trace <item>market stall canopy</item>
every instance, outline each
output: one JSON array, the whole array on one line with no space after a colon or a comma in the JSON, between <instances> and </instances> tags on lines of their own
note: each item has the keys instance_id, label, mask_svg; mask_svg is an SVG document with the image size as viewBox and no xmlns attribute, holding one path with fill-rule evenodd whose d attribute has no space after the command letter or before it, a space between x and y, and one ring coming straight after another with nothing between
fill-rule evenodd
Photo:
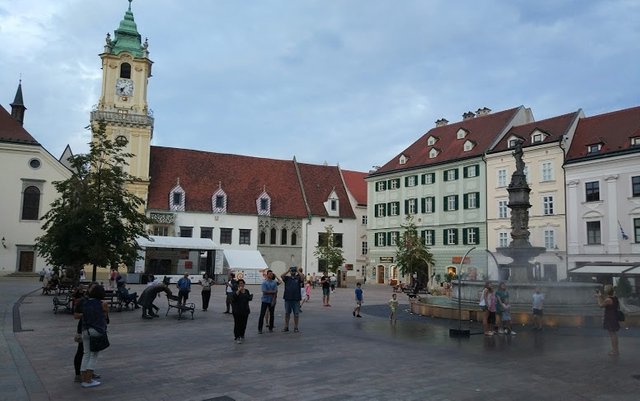
<instances>
[{"instance_id":1,"label":"market stall canopy","mask_svg":"<svg viewBox=\"0 0 640 401\"><path fill-rule=\"evenodd\" d=\"M175 237L161 236L150 236L149 239L138 237L136 241L142 249L151 248L166 248L179 249L202 250L212 250L219 249L211 239L203 238Z\"/></svg>"},{"instance_id":2,"label":"market stall canopy","mask_svg":"<svg viewBox=\"0 0 640 401\"><path fill-rule=\"evenodd\" d=\"M598 275L625 276L640 276L640 263L595 263L591 264L587 264L570 270L569 275L591 275L589 276Z\"/></svg>"},{"instance_id":3,"label":"market stall canopy","mask_svg":"<svg viewBox=\"0 0 640 401\"><path fill-rule=\"evenodd\" d=\"M256 250L230 250L224 249L223 253L226 260L225 266L226 266L232 269L266 269L268 267L260 252Z\"/></svg>"}]
</instances>

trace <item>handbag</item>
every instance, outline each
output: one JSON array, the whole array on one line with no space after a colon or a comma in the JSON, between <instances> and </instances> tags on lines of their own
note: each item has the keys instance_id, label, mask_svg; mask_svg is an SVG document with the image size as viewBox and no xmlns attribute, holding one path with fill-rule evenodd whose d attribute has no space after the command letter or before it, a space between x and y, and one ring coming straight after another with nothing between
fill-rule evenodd
<instances>
[{"instance_id":1,"label":"handbag","mask_svg":"<svg viewBox=\"0 0 640 401\"><path fill-rule=\"evenodd\" d=\"M625 321L625 313L620 310L618 310L617 313L617 320L622 322Z\"/></svg>"},{"instance_id":2,"label":"handbag","mask_svg":"<svg viewBox=\"0 0 640 401\"><path fill-rule=\"evenodd\" d=\"M102 334L97 332L92 336L90 331L90 352L99 352L109 347L110 345L108 338L107 333Z\"/></svg>"}]
</instances>

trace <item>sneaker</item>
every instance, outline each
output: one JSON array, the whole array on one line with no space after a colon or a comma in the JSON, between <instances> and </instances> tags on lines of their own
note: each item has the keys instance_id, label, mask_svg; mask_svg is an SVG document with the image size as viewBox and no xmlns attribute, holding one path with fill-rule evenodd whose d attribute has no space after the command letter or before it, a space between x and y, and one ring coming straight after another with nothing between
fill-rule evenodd
<instances>
[{"instance_id":1,"label":"sneaker","mask_svg":"<svg viewBox=\"0 0 640 401\"><path fill-rule=\"evenodd\" d=\"M282 329L282 332L289 332L289 328L285 327L286 328Z\"/></svg>"},{"instance_id":2,"label":"sneaker","mask_svg":"<svg viewBox=\"0 0 640 401\"><path fill-rule=\"evenodd\" d=\"M512 335L516 335L516 332L515 331L511 331L510 334L510 335L514 336Z\"/></svg>"},{"instance_id":3,"label":"sneaker","mask_svg":"<svg viewBox=\"0 0 640 401\"><path fill-rule=\"evenodd\" d=\"M488 331L484 333L486 337L487 336L493 336L494 334L492 331Z\"/></svg>"},{"instance_id":4,"label":"sneaker","mask_svg":"<svg viewBox=\"0 0 640 401\"><path fill-rule=\"evenodd\" d=\"M243 342L243 338L240 338L237 342L238 344L242 344Z\"/></svg>"},{"instance_id":5,"label":"sneaker","mask_svg":"<svg viewBox=\"0 0 640 401\"><path fill-rule=\"evenodd\" d=\"M294 328L294 333L298 333L299 331L299 329L298 328Z\"/></svg>"},{"instance_id":6,"label":"sneaker","mask_svg":"<svg viewBox=\"0 0 640 401\"><path fill-rule=\"evenodd\" d=\"M89 381L91 382L83 382L81 383L81 387L86 388L95 387L100 385L101 383L101 382L94 380Z\"/></svg>"},{"instance_id":7,"label":"sneaker","mask_svg":"<svg viewBox=\"0 0 640 401\"><path fill-rule=\"evenodd\" d=\"M356 314L356 317L361 318L362 316L358 314L357 316Z\"/></svg>"},{"instance_id":8,"label":"sneaker","mask_svg":"<svg viewBox=\"0 0 640 401\"><path fill-rule=\"evenodd\" d=\"M505 332L501 327L499 330L498 328L497 334L505 334Z\"/></svg>"}]
</instances>

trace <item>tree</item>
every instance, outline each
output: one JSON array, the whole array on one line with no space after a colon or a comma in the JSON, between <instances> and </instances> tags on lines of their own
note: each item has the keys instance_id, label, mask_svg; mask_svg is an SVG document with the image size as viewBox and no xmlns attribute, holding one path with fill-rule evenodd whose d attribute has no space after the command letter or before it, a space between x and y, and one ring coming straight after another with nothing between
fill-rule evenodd
<instances>
[{"instance_id":1,"label":"tree","mask_svg":"<svg viewBox=\"0 0 640 401\"><path fill-rule=\"evenodd\" d=\"M89 264L93 265L92 281L96 279L96 266L109 266L114 267L120 264L133 264L137 258L138 245L135 239L140 236L148 238L145 227L150 221L140 210L144 203L143 199L128 191L126 185L135 179L124 170L132 154L124 152L124 148L127 144L126 140L118 139L114 141L107 138L105 121L100 121L94 131L89 153L72 156L69 160L73 174L69 179L53 183L60 196L51 204L51 208L43 217L45 234L36 239L36 248L39 254L45 258L50 265L66 268L71 278L78 277L78 273L82 266Z\"/></svg>"},{"instance_id":2,"label":"tree","mask_svg":"<svg viewBox=\"0 0 640 401\"><path fill-rule=\"evenodd\" d=\"M332 224L325 227L325 232L319 234L319 240L313 255L319 259L327 262L327 270L335 273L345 260L341 246L336 246L336 236L334 233ZM325 270L325 274L329 272Z\"/></svg>"},{"instance_id":3,"label":"tree","mask_svg":"<svg viewBox=\"0 0 640 401\"><path fill-rule=\"evenodd\" d=\"M417 284L421 289L428 280L429 266L434 264L433 256L429 251L423 240L419 235L412 216L407 216L406 223L401 226L404 230L397 240L396 260L402 274L416 275Z\"/></svg>"}]
</instances>

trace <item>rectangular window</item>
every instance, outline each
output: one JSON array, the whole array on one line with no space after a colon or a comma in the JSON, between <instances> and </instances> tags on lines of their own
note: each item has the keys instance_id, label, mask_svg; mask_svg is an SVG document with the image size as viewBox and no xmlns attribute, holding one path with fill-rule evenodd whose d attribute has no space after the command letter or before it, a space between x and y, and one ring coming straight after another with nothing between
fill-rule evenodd
<instances>
[{"instance_id":1,"label":"rectangular window","mask_svg":"<svg viewBox=\"0 0 640 401\"><path fill-rule=\"evenodd\" d=\"M173 195L173 205L181 205L182 193L178 192L174 192Z\"/></svg>"},{"instance_id":2,"label":"rectangular window","mask_svg":"<svg viewBox=\"0 0 640 401\"><path fill-rule=\"evenodd\" d=\"M458 243L457 238L458 230L456 229L445 229L444 232L444 238L446 242L445 244L448 245L454 245Z\"/></svg>"},{"instance_id":3,"label":"rectangular window","mask_svg":"<svg viewBox=\"0 0 640 401\"><path fill-rule=\"evenodd\" d=\"M249 229L240 229L239 232L239 244L242 245L250 245L251 241L251 230Z\"/></svg>"},{"instance_id":4,"label":"rectangular window","mask_svg":"<svg viewBox=\"0 0 640 401\"><path fill-rule=\"evenodd\" d=\"M212 239L213 237L213 228L211 227L201 227L200 230L200 238L205 238Z\"/></svg>"},{"instance_id":5,"label":"rectangular window","mask_svg":"<svg viewBox=\"0 0 640 401\"><path fill-rule=\"evenodd\" d=\"M464 208L467 209L472 209L479 208L479 192L474 192L472 193L464 194Z\"/></svg>"},{"instance_id":6,"label":"rectangular window","mask_svg":"<svg viewBox=\"0 0 640 401\"><path fill-rule=\"evenodd\" d=\"M640 197L640 176L636 176L632 177L632 196L635 197Z\"/></svg>"},{"instance_id":7,"label":"rectangular window","mask_svg":"<svg viewBox=\"0 0 640 401\"><path fill-rule=\"evenodd\" d=\"M434 245L435 241L435 231L433 230L423 230L422 232L422 236L424 240L424 244L428 246L430 246Z\"/></svg>"},{"instance_id":8,"label":"rectangular window","mask_svg":"<svg viewBox=\"0 0 640 401\"><path fill-rule=\"evenodd\" d=\"M434 213L435 211L435 197L425 197L427 198L423 198L423 202L422 213Z\"/></svg>"},{"instance_id":9,"label":"rectangular window","mask_svg":"<svg viewBox=\"0 0 640 401\"><path fill-rule=\"evenodd\" d=\"M417 185L417 176L413 175L415 176L411 176L405 177L405 186L408 187L413 187Z\"/></svg>"},{"instance_id":10,"label":"rectangular window","mask_svg":"<svg viewBox=\"0 0 640 401\"><path fill-rule=\"evenodd\" d=\"M601 238L600 221L592 221L586 223L587 227L587 245L597 245L601 244Z\"/></svg>"},{"instance_id":11,"label":"rectangular window","mask_svg":"<svg viewBox=\"0 0 640 401\"><path fill-rule=\"evenodd\" d=\"M508 245L508 233L506 232L500 232L499 235L499 247L507 247Z\"/></svg>"},{"instance_id":12,"label":"rectangular window","mask_svg":"<svg viewBox=\"0 0 640 401\"><path fill-rule=\"evenodd\" d=\"M180 237L192 237L193 235L193 227L185 226L181 226L180 229Z\"/></svg>"},{"instance_id":13,"label":"rectangular window","mask_svg":"<svg viewBox=\"0 0 640 401\"><path fill-rule=\"evenodd\" d=\"M458 179L458 170L456 169L451 169L443 172L443 177L444 181L454 181Z\"/></svg>"},{"instance_id":14,"label":"rectangular window","mask_svg":"<svg viewBox=\"0 0 640 401\"><path fill-rule=\"evenodd\" d=\"M427 173L422 175L422 184L428 185L429 184L433 184L435 181L435 173Z\"/></svg>"},{"instance_id":15,"label":"rectangular window","mask_svg":"<svg viewBox=\"0 0 640 401\"><path fill-rule=\"evenodd\" d=\"M388 186L390 190L394 190L399 188L400 186L400 179L398 178L396 179L392 179L388 180Z\"/></svg>"},{"instance_id":16,"label":"rectangular window","mask_svg":"<svg viewBox=\"0 0 640 401\"><path fill-rule=\"evenodd\" d=\"M169 227L167 226L162 226L156 225L155 227L154 225L151 231L153 236L168 236L169 234Z\"/></svg>"},{"instance_id":17,"label":"rectangular window","mask_svg":"<svg viewBox=\"0 0 640 401\"><path fill-rule=\"evenodd\" d=\"M362 225L367 225L368 217L367 215L363 215L361 221L362 221Z\"/></svg>"},{"instance_id":18,"label":"rectangular window","mask_svg":"<svg viewBox=\"0 0 640 401\"><path fill-rule=\"evenodd\" d=\"M444 196L445 206L445 211L454 211L458 209L458 195L450 195L445 197Z\"/></svg>"},{"instance_id":19,"label":"rectangular window","mask_svg":"<svg viewBox=\"0 0 640 401\"><path fill-rule=\"evenodd\" d=\"M548 161L542 163L542 181L551 181L554 179L553 174L553 167L552 162Z\"/></svg>"},{"instance_id":20,"label":"rectangular window","mask_svg":"<svg viewBox=\"0 0 640 401\"><path fill-rule=\"evenodd\" d=\"M500 187L506 187L507 185L507 170L505 169L499 169L497 172L497 186Z\"/></svg>"},{"instance_id":21,"label":"rectangular window","mask_svg":"<svg viewBox=\"0 0 640 401\"><path fill-rule=\"evenodd\" d=\"M498 203L498 218L507 218L508 216L508 200L499 200Z\"/></svg>"},{"instance_id":22,"label":"rectangular window","mask_svg":"<svg viewBox=\"0 0 640 401\"><path fill-rule=\"evenodd\" d=\"M392 246L396 246L399 236L399 232L397 231L393 231L389 233L389 245Z\"/></svg>"},{"instance_id":23,"label":"rectangular window","mask_svg":"<svg viewBox=\"0 0 640 401\"><path fill-rule=\"evenodd\" d=\"M586 182L585 185L585 189L586 201L589 202L598 201L600 200L599 181L594 181L592 182Z\"/></svg>"},{"instance_id":24,"label":"rectangular window","mask_svg":"<svg viewBox=\"0 0 640 401\"><path fill-rule=\"evenodd\" d=\"M479 243L479 229L477 228L464 228L463 231L464 244L473 245L475 245Z\"/></svg>"},{"instance_id":25,"label":"rectangular window","mask_svg":"<svg viewBox=\"0 0 640 401\"><path fill-rule=\"evenodd\" d=\"M398 216L399 214L399 202L390 202L388 205L389 211L389 215L392 216Z\"/></svg>"},{"instance_id":26,"label":"rectangular window","mask_svg":"<svg viewBox=\"0 0 640 401\"><path fill-rule=\"evenodd\" d=\"M362 255L367 255L368 253L368 242L364 241L362 243Z\"/></svg>"},{"instance_id":27,"label":"rectangular window","mask_svg":"<svg viewBox=\"0 0 640 401\"><path fill-rule=\"evenodd\" d=\"M556 245L555 240L555 231L553 230L544 230L544 240L545 248L548 249L554 249Z\"/></svg>"},{"instance_id":28,"label":"rectangular window","mask_svg":"<svg viewBox=\"0 0 640 401\"><path fill-rule=\"evenodd\" d=\"M386 181L379 181L375 183L375 186L376 192L385 191L386 189Z\"/></svg>"},{"instance_id":29,"label":"rectangular window","mask_svg":"<svg viewBox=\"0 0 640 401\"><path fill-rule=\"evenodd\" d=\"M215 207L218 208L224 208L224 196L222 195L217 195L215 201Z\"/></svg>"},{"instance_id":30,"label":"rectangular window","mask_svg":"<svg viewBox=\"0 0 640 401\"><path fill-rule=\"evenodd\" d=\"M269 207L268 199L266 198L261 198L260 201L260 210L263 211L267 211Z\"/></svg>"},{"instance_id":31,"label":"rectangular window","mask_svg":"<svg viewBox=\"0 0 640 401\"><path fill-rule=\"evenodd\" d=\"M331 199L330 203L330 207L332 211L336 211L337 209L337 200L333 199Z\"/></svg>"},{"instance_id":32,"label":"rectangular window","mask_svg":"<svg viewBox=\"0 0 640 401\"><path fill-rule=\"evenodd\" d=\"M640 218L635 218L634 221L634 231L635 243L640 243Z\"/></svg>"},{"instance_id":33,"label":"rectangular window","mask_svg":"<svg viewBox=\"0 0 640 401\"><path fill-rule=\"evenodd\" d=\"M549 195L547 196L543 196L543 214L546 215L553 215L554 213L554 200L553 196Z\"/></svg>"},{"instance_id":34,"label":"rectangular window","mask_svg":"<svg viewBox=\"0 0 640 401\"><path fill-rule=\"evenodd\" d=\"M377 204L375 210L375 217L382 217L386 216L386 204L382 203L384 204Z\"/></svg>"},{"instance_id":35,"label":"rectangular window","mask_svg":"<svg viewBox=\"0 0 640 401\"><path fill-rule=\"evenodd\" d=\"M220 243L223 244L231 244L232 242L232 228L220 228Z\"/></svg>"},{"instance_id":36,"label":"rectangular window","mask_svg":"<svg viewBox=\"0 0 640 401\"><path fill-rule=\"evenodd\" d=\"M333 246L338 248L342 248L343 246L343 234L341 233L334 233L333 236Z\"/></svg>"},{"instance_id":37,"label":"rectangular window","mask_svg":"<svg viewBox=\"0 0 640 401\"><path fill-rule=\"evenodd\" d=\"M407 214L413 215L417 213L417 199L413 198L407 200Z\"/></svg>"},{"instance_id":38,"label":"rectangular window","mask_svg":"<svg viewBox=\"0 0 640 401\"><path fill-rule=\"evenodd\" d=\"M468 166L464 168L464 178L470 178L477 177L479 174L479 165L471 165L473 166Z\"/></svg>"},{"instance_id":39,"label":"rectangular window","mask_svg":"<svg viewBox=\"0 0 640 401\"><path fill-rule=\"evenodd\" d=\"M386 246L386 236L384 232L379 232L381 233L376 233L375 240L375 246L379 247L383 247Z\"/></svg>"}]
</instances>

